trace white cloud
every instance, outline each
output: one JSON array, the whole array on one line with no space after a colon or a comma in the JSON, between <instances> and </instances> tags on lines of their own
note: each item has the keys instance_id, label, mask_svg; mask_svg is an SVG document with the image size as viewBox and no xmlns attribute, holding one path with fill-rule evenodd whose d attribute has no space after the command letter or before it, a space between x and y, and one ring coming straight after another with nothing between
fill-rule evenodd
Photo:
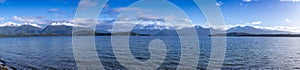
<instances>
[{"instance_id":1,"label":"white cloud","mask_svg":"<svg viewBox=\"0 0 300 70\"><path fill-rule=\"evenodd\" d=\"M13 18L12 19L17 22L26 23L32 23L43 24L47 24L47 22L43 20L45 18L37 17L23 17L13 16Z\"/></svg>"},{"instance_id":2,"label":"white cloud","mask_svg":"<svg viewBox=\"0 0 300 70\"><path fill-rule=\"evenodd\" d=\"M292 21L289 19L285 19L285 21L289 23L290 22Z\"/></svg>"},{"instance_id":3,"label":"white cloud","mask_svg":"<svg viewBox=\"0 0 300 70\"><path fill-rule=\"evenodd\" d=\"M50 25L65 25L69 26L84 27L94 27L94 24L92 23L98 24L102 21L99 20L99 22L97 19L85 18L74 18L76 19L64 20L66 21L55 22Z\"/></svg>"},{"instance_id":4,"label":"white cloud","mask_svg":"<svg viewBox=\"0 0 300 70\"><path fill-rule=\"evenodd\" d=\"M79 9L81 10L85 8L92 7L98 6L96 5L99 3L94 1L96 0L80 0L80 5Z\"/></svg>"},{"instance_id":5,"label":"white cloud","mask_svg":"<svg viewBox=\"0 0 300 70\"><path fill-rule=\"evenodd\" d=\"M193 27L195 25L193 24L177 24L162 22L148 22L130 21L132 22L124 21L126 22L122 21L121 21L112 22L115 24L112 24L100 23L102 24L98 26L105 27L110 27L117 26L117 28L113 30L116 30L118 32L124 32L122 31L127 30L130 28L128 27L137 26L133 28L138 29L161 29L159 30L166 29L181 29L189 27Z\"/></svg>"},{"instance_id":6,"label":"white cloud","mask_svg":"<svg viewBox=\"0 0 300 70\"><path fill-rule=\"evenodd\" d=\"M258 26L254 26L252 27L265 29L274 30L287 31L291 32L295 32L300 33L300 30L299 32L300 28L300 27L296 27L286 26L280 26L266 27Z\"/></svg>"},{"instance_id":7,"label":"white cloud","mask_svg":"<svg viewBox=\"0 0 300 70\"><path fill-rule=\"evenodd\" d=\"M13 20L23 22L30 22L30 23L34 22L39 21L38 19L31 17L23 17L13 16Z\"/></svg>"},{"instance_id":8,"label":"white cloud","mask_svg":"<svg viewBox=\"0 0 300 70\"><path fill-rule=\"evenodd\" d=\"M84 23L85 24L94 23L98 20L95 19L87 18L75 18L77 19L70 20L70 22L75 23L75 22L78 23Z\"/></svg>"},{"instance_id":9,"label":"white cloud","mask_svg":"<svg viewBox=\"0 0 300 70\"><path fill-rule=\"evenodd\" d=\"M81 0L81 4L80 2L81 6L90 7L95 6L99 3L97 2L95 2L91 0Z\"/></svg>"},{"instance_id":10,"label":"white cloud","mask_svg":"<svg viewBox=\"0 0 300 70\"><path fill-rule=\"evenodd\" d=\"M70 15L64 12L59 9L55 8L53 8L48 10L47 9L47 14L50 14L56 17L57 18L66 18L64 17L68 16Z\"/></svg>"},{"instance_id":11,"label":"white cloud","mask_svg":"<svg viewBox=\"0 0 300 70\"><path fill-rule=\"evenodd\" d=\"M215 4L218 6L222 6L223 4L223 2L219 2Z\"/></svg>"},{"instance_id":12,"label":"white cloud","mask_svg":"<svg viewBox=\"0 0 300 70\"><path fill-rule=\"evenodd\" d=\"M257 25L262 23L262 21L253 21L255 22L245 23L248 25Z\"/></svg>"},{"instance_id":13,"label":"white cloud","mask_svg":"<svg viewBox=\"0 0 300 70\"><path fill-rule=\"evenodd\" d=\"M0 3L3 3L7 1L8 0L0 0Z\"/></svg>"},{"instance_id":14,"label":"white cloud","mask_svg":"<svg viewBox=\"0 0 300 70\"><path fill-rule=\"evenodd\" d=\"M188 23L192 23L192 21L191 20L186 18L186 19L179 20L179 22Z\"/></svg>"},{"instance_id":15,"label":"white cloud","mask_svg":"<svg viewBox=\"0 0 300 70\"><path fill-rule=\"evenodd\" d=\"M77 26L72 23L66 22L54 22L49 25L56 26L62 25L71 26Z\"/></svg>"},{"instance_id":16,"label":"white cloud","mask_svg":"<svg viewBox=\"0 0 300 70\"><path fill-rule=\"evenodd\" d=\"M115 8L111 9L112 12L116 12L129 11L142 11L144 10L139 8L135 8L131 7L133 8L129 7L118 7L120 8Z\"/></svg>"},{"instance_id":17,"label":"white cloud","mask_svg":"<svg viewBox=\"0 0 300 70\"><path fill-rule=\"evenodd\" d=\"M300 2L300 0L281 0L279 1L286 2Z\"/></svg>"},{"instance_id":18,"label":"white cloud","mask_svg":"<svg viewBox=\"0 0 300 70\"><path fill-rule=\"evenodd\" d=\"M135 13L135 15L141 15L145 13L146 11L150 11L151 10L141 9L143 8L129 7L123 7L111 8L107 5L105 6L107 7L102 10L105 11L101 13L103 14L107 14L113 16L113 14L118 13L124 12L129 13L130 12L131 13Z\"/></svg>"},{"instance_id":19,"label":"white cloud","mask_svg":"<svg viewBox=\"0 0 300 70\"><path fill-rule=\"evenodd\" d=\"M60 10L61 9L53 8L51 9L50 9L46 12L48 13L59 12Z\"/></svg>"},{"instance_id":20,"label":"white cloud","mask_svg":"<svg viewBox=\"0 0 300 70\"><path fill-rule=\"evenodd\" d=\"M136 17L138 20L143 21L154 21L163 22L167 22L173 19L175 17L171 16L164 17L152 16L147 16L143 15L145 16L140 16Z\"/></svg>"},{"instance_id":21,"label":"white cloud","mask_svg":"<svg viewBox=\"0 0 300 70\"><path fill-rule=\"evenodd\" d=\"M250 2L254 0L252 0L242 0L245 2Z\"/></svg>"}]
</instances>

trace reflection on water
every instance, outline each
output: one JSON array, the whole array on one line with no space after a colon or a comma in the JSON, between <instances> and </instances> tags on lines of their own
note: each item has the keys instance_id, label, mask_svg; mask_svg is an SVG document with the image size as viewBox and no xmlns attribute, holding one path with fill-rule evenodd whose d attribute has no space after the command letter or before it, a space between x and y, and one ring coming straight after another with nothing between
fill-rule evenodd
<instances>
[{"instance_id":1,"label":"reflection on water","mask_svg":"<svg viewBox=\"0 0 300 70\"><path fill-rule=\"evenodd\" d=\"M222 69L300 69L300 42L300 38L277 38L269 37L265 38L261 37L252 37L248 38L236 37L229 37L227 43L227 51L224 63ZM0 59L4 60L7 64L14 67L18 69L76 69L76 66L72 51L72 37L10 37L8 38L0 38ZM167 44L167 55L165 60L159 69L175 69L178 65L180 58L181 53L180 52L181 48L179 42L178 37L130 37L130 47L133 55L137 59L141 61L145 61L150 59L150 54L148 48L150 42L155 39L160 39ZM96 37L96 41L97 49L101 62L104 65L105 69L126 69L115 59L110 43L110 37ZM199 63L198 65L198 69L205 69L207 65L210 54L210 38L200 38L200 50L201 50Z\"/></svg>"}]
</instances>

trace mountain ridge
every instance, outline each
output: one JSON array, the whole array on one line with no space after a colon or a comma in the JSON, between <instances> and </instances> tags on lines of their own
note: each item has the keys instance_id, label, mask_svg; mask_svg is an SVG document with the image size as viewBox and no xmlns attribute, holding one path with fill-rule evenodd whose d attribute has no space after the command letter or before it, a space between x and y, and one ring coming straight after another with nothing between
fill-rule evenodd
<instances>
[{"instance_id":1,"label":"mountain ridge","mask_svg":"<svg viewBox=\"0 0 300 70\"><path fill-rule=\"evenodd\" d=\"M212 35L210 30L214 30L216 34L220 32L235 33L233 32L240 33L259 34L293 34L293 32L284 31L276 30L271 30L259 28L257 28L250 26L237 26L226 30L222 30L211 28L205 28L201 26L197 25L190 27L184 27L178 28L181 26L173 26L158 24L139 24L134 27L131 31L127 32L128 33L137 36L141 35L146 36L178 36L178 34L180 34L186 36L190 36L188 35L193 33L192 33L194 29L198 36L207 36ZM74 28L78 29L82 28L88 31L92 31L94 30L83 28L85 27L78 27L73 24L69 23L53 23L43 28L37 25L33 24L24 24L22 25L14 24L11 22L7 23L0 26L0 35L3 36L51 36L71 36ZM102 29L97 28L95 33L94 34L102 35L106 35L117 34L115 33L111 33L110 28ZM126 32L119 31L118 33L122 35L126 34ZM180 32L182 33L177 33Z\"/></svg>"}]
</instances>

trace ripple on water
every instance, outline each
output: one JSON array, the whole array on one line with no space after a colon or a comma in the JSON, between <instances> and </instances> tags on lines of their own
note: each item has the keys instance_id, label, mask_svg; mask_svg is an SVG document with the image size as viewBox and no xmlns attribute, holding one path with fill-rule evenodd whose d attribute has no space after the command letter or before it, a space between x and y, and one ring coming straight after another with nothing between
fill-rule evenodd
<instances>
[{"instance_id":1,"label":"ripple on water","mask_svg":"<svg viewBox=\"0 0 300 70\"><path fill-rule=\"evenodd\" d=\"M300 42L300 39L284 38L257 38L253 37L251 38L228 38L227 44L227 51L222 70L223 69L278 69L285 68L300 69L300 64L300 56L299 49L297 42ZM69 37L61 37L57 38L53 37L25 37L21 39L15 38L14 39L6 38L0 39L0 48L6 51L0 51L0 58L3 58L6 62L8 64L19 69L76 69L76 65L73 57L72 50L71 41ZM116 59L110 45L110 37L96 37L101 39L97 40L97 50L102 64L104 65L105 69L125 69ZM159 69L176 69L177 66L180 60L180 46L179 42L176 37L162 37L164 41L168 44L168 53L164 62ZM150 55L144 51L148 45L144 45L150 41L158 37L133 37L131 47L132 47L134 56L139 59L144 60L148 59ZM203 39L200 41L201 49L200 58L198 66L199 69L205 69L208 63L211 51L210 43L210 39ZM15 43L1 43L3 42L17 42ZM121 58L126 58L125 56ZM127 61L130 63L130 60Z\"/></svg>"}]
</instances>

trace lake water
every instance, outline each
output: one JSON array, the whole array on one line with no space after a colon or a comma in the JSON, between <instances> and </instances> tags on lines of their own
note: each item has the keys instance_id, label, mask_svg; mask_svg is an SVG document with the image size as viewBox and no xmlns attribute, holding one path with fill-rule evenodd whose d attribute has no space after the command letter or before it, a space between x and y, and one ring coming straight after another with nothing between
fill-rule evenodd
<instances>
[{"instance_id":1,"label":"lake water","mask_svg":"<svg viewBox=\"0 0 300 70\"><path fill-rule=\"evenodd\" d=\"M300 38L290 37L227 37L227 51L223 65L222 69L284 69L300 69ZM77 69L73 54L72 43L72 37L8 37L6 38L0 38L0 59L4 61L9 65L18 69ZM132 51L133 56L141 61L145 61L150 58L150 54L147 49L150 41L156 39L160 39L166 43L167 47L167 55L165 60L159 68L162 69L175 69L178 65L180 58L180 46L178 37L146 37L130 37L130 47ZM126 69L118 62L114 56L111 45L110 46L111 41L109 36L97 36L96 39L97 50L102 64L104 65L105 69ZM198 69L206 69L209 59L211 46L210 38L202 37L204 38L200 38L200 58L198 66Z\"/></svg>"}]
</instances>

